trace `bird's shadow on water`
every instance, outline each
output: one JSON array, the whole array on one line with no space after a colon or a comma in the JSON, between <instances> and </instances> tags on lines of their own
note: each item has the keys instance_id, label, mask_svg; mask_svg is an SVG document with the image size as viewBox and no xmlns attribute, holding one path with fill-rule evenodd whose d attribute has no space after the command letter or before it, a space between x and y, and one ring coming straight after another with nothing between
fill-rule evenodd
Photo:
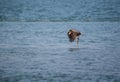
<instances>
[{"instance_id":1,"label":"bird's shadow on water","mask_svg":"<svg viewBox=\"0 0 120 82\"><path fill-rule=\"evenodd\" d=\"M79 48L69 48L67 49L71 52L79 51L81 49Z\"/></svg>"}]
</instances>

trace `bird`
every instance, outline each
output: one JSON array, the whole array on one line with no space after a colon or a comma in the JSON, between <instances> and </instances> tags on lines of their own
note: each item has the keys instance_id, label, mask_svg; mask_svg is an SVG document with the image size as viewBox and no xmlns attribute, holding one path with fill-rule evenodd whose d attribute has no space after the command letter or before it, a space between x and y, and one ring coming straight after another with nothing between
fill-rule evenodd
<instances>
[{"instance_id":1,"label":"bird","mask_svg":"<svg viewBox=\"0 0 120 82\"><path fill-rule=\"evenodd\" d=\"M82 33L75 29L70 29L67 34L70 42L72 42L76 41L77 42L77 46L79 42L79 37L81 34Z\"/></svg>"}]
</instances>

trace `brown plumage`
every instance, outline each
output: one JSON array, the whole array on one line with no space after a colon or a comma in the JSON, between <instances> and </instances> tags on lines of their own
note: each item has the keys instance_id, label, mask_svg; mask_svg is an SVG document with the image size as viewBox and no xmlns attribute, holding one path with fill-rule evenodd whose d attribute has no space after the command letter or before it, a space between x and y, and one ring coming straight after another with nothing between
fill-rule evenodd
<instances>
[{"instance_id":1,"label":"brown plumage","mask_svg":"<svg viewBox=\"0 0 120 82\"><path fill-rule=\"evenodd\" d=\"M79 39L79 35L80 35L82 34L78 31L74 29L70 29L67 34L70 42L74 42L76 39L78 45Z\"/></svg>"}]
</instances>

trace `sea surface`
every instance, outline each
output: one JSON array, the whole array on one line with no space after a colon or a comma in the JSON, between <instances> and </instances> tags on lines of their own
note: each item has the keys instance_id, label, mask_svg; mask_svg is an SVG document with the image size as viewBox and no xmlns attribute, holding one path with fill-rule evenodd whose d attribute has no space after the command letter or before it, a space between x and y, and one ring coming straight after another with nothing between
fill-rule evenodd
<instances>
[{"instance_id":1,"label":"sea surface","mask_svg":"<svg viewBox=\"0 0 120 82\"><path fill-rule=\"evenodd\" d=\"M0 0L0 21L25 21L29 22L38 21L44 21L42 22L49 21L53 21L51 22L58 21L56 22L63 21L82 21L86 22L87 21L120 21L120 0Z\"/></svg>"},{"instance_id":2,"label":"sea surface","mask_svg":"<svg viewBox=\"0 0 120 82\"><path fill-rule=\"evenodd\" d=\"M120 82L120 23L118 22L0 22L0 82ZM68 30L72 28L74 28L80 31L82 34L80 37L80 42L78 46L77 47L76 42L70 43L68 39L67 34Z\"/></svg>"},{"instance_id":3,"label":"sea surface","mask_svg":"<svg viewBox=\"0 0 120 82\"><path fill-rule=\"evenodd\" d=\"M0 82L120 82L120 0L0 0ZM80 41L78 47L76 42L71 43L68 39L67 33L70 28L79 30L82 34L80 37Z\"/></svg>"}]
</instances>

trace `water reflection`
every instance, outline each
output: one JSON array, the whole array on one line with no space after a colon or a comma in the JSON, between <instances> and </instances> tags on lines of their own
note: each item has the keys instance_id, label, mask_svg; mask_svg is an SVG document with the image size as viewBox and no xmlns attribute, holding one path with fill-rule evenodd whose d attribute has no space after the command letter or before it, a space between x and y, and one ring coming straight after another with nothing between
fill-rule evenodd
<instances>
[{"instance_id":1,"label":"water reflection","mask_svg":"<svg viewBox=\"0 0 120 82\"><path fill-rule=\"evenodd\" d=\"M78 48L69 48L70 53L71 52L78 51L81 49L77 47Z\"/></svg>"}]
</instances>

